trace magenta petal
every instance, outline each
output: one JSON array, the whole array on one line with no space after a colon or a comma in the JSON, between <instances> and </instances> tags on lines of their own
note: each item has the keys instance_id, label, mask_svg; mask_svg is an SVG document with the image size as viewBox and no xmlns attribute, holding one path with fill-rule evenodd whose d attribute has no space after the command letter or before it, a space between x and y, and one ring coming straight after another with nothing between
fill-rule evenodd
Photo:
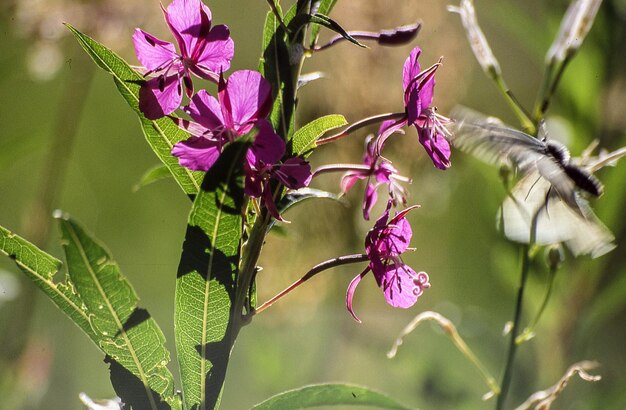
<instances>
[{"instance_id":1,"label":"magenta petal","mask_svg":"<svg viewBox=\"0 0 626 410\"><path fill-rule=\"evenodd\" d=\"M265 118L271 109L272 100L271 95L271 86L267 80L265 80L259 72L248 70L241 70L235 72L229 77L224 90L220 94L220 102L222 105L222 111L229 127L236 131L239 136L248 131L251 123L255 122L259 119Z\"/></svg>"},{"instance_id":2,"label":"magenta petal","mask_svg":"<svg viewBox=\"0 0 626 410\"><path fill-rule=\"evenodd\" d=\"M430 136L431 132L431 128L421 128L417 127L419 139L425 150L430 157L435 167L444 170L451 166L450 159L451 152L449 142L440 134L436 134L432 137Z\"/></svg>"},{"instance_id":3,"label":"magenta petal","mask_svg":"<svg viewBox=\"0 0 626 410\"><path fill-rule=\"evenodd\" d=\"M268 121L263 120L257 122L258 132L252 145L249 149L246 156L247 161L258 168L265 164L272 165L278 162L284 154L286 149L285 143L282 138L275 133L271 125Z\"/></svg>"},{"instance_id":4,"label":"magenta petal","mask_svg":"<svg viewBox=\"0 0 626 410\"><path fill-rule=\"evenodd\" d=\"M353 299L356 288L364 276L368 273L370 269L368 267L351 281L347 289L346 296L346 306L349 312L352 316L357 322L361 323L361 321L356 315L353 309Z\"/></svg>"},{"instance_id":5,"label":"magenta petal","mask_svg":"<svg viewBox=\"0 0 626 410\"><path fill-rule=\"evenodd\" d=\"M230 62L234 55L234 42L230 37L230 33L228 27L224 25L219 25L212 28L207 37L202 50L199 54L195 61L198 68L203 71L208 78L215 81L216 78L215 73L226 71L230 68Z\"/></svg>"},{"instance_id":6,"label":"magenta petal","mask_svg":"<svg viewBox=\"0 0 626 410\"><path fill-rule=\"evenodd\" d=\"M210 95L204 90L199 90L191 99L190 104L183 109L192 119L208 129L213 131L214 134L219 134L224 127L224 121L219 103L214 97Z\"/></svg>"},{"instance_id":7,"label":"magenta petal","mask_svg":"<svg viewBox=\"0 0 626 410\"><path fill-rule=\"evenodd\" d=\"M261 196L263 192L263 180L261 176L253 170L246 166L246 173L244 189L244 193L249 196L257 198Z\"/></svg>"},{"instance_id":8,"label":"magenta petal","mask_svg":"<svg viewBox=\"0 0 626 410\"><path fill-rule=\"evenodd\" d=\"M178 74L166 77L160 76L146 81L141 87L139 94L139 109L147 118L152 120L160 118L173 112L178 109L181 103L183 94L181 85Z\"/></svg>"},{"instance_id":9,"label":"magenta petal","mask_svg":"<svg viewBox=\"0 0 626 410\"><path fill-rule=\"evenodd\" d=\"M412 83L413 79L419 75L421 70L420 65L418 59L421 53L421 49L419 47L415 47L411 52L409 56L405 61L403 68L403 88L406 92L408 86Z\"/></svg>"},{"instance_id":10,"label":"magenta petal","mask_svg":"<svg viewBox=\"0 0 626 410\"><path fill-rule=\"evenodd\" d=\"M388 304L394 307L404 308L408 308L414 305L417 301L418 297L422 294L424 289L430 287L428 276L425 272L416 273L407 265L398 265L393 264L388 266L381 279L381 287Z\"/></svg>"},{"instance_id":11,"label":"magenta petal","mask_svg":"<svg viewBox=\"0 0 626 410\"><path fill-rule=\"evenodd\" d=\"M378 131L379 136L376 141L376 148L378 155L382 152L387 139L394 133L404 133L402 129L407 123L407 118L403 118L399 120L388 120L383 122L380 127Z\"/></svg>"},{"instance_id":12,"label":"magenta petal","mask_svg":"<svg viewBox=\"0 0 626 410\"><path fill-rule=\"evenodd\" d=\"M137 57L141 64L149 71L157 71L161 69L166 68L168 64L173 62L178 56L173 44L159 39L140 29L136 29L133 35L133 41Z\"/></svg>"},{"instance_id":13,"label":"magenta petal","mask_svg":"<svg viewBox=\"0 0 626 410\"><path fill-rule=\"evenodd\" d=\"M427 110L431 105L433 100L434 92L435 80L434 73L429 80L421 86L419 93L419 99L420 109L423 111ZM412 124L411 122L408 123Z\"/></svg>"},{"instance_id":14,"label":"magenta petal","mask_svg":"<svg viewBox=\"0 0 626 410\"><path fill-rule=\"evenodd\" d=\"M363 216L365 220L370 220L370 213L372 209L377 201L377 197L376 186L370 183L368 183L365 191L363 205Z\"/></svg>"},{"instance_id":15,"label":"magenta petal","mask_svg":"<svg viewBox=\"0 0 626 410\"><path fill-rule=\"evenodd\" d=\"M361 171L354 171L345 174L342 178L340 184L341 192L346 193L350 190L357 181L366 178L366 174Z\"/></svg>"},{"instance_id":16,"label":"magenta petal","mask_svg":"<svg viewBox=\"0 0 626 410\"><path fill-rule=\"evenodd\" d=\"M176 143L172 150L172 155L179 158L179 164L189 169L196 171L208 171L215 163L219 157L220 153L220 146L217 142L200 137L190 137L189 139Z\"/></svg>"},{"instance_id":17,"label":"magenta petal","mask_svg":"<svg viewBox=\"0 0 626 410\"><path fill-rule=\"evenodd\" d=\"M296 189L308 186L312 178L310 164L301 158L295 157L287 160L281 165L276 175L283 185L291 189Z\"/></svg>"},{"instance_id":18,"label":"magenta petal","mask_svg":"<svg viewBox=\"0 0 626 410\"><path fill-rule=\"evenodd\" d=\"M210 27L211 13L208 7L199 0L173 0L164 13L166 21L178 43L180 48L181 54L186 57L190 57L202 32L208 30L207 23ZM205 15L203 19L202 11Z\"/></svg>"}]
</instances>

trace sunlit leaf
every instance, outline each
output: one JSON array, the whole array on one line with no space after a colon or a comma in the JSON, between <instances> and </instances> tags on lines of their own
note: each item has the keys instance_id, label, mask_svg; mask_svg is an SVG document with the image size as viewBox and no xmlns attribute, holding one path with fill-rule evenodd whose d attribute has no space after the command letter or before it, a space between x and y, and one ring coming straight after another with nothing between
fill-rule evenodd
<instances>
[{"instance_id":1,"label":"sunlit leaf","mask_svg":"<svg viewBox=\"0 0 626 410\"><path fill-rule=\"evenodd\" d=\"M187 133L177 127L172 120L166 117L156 120L148 120L139 109L139 91L144 78L136 72L120 57L115 53L86 35L82 33L70 25L65 24L76 38L82 47L98 66L112 75L119 92L139 117L143 132L150 146L157 156L170 171L185 193L189 195L195 194L199 188L204 173L191 171L179 165L177 159L171 155L171 149L176 143L189 137Z\"/></svg>"},{"instance_id":2,"label":"sunlit leaf","mask_svg":"<svg viewBox=\"0 0 626 410\"><path fill-rule=\"evenodd\" d=\"M59 219L63 238L63 244L68 267L68 274L72 284L84 303L89 316L89 322L97 343L107 356L106 361L111 364L111 380L122 400L135 408L159 409L180 408L180 404L174 394L174 383L172 375L166 366L170 359L163 333L147 311L138 307L138 298L134 290L104 247L92 238L77 224L66 216Z\"/></svg>"},{"instance_id":3,"label":"sunlit leaf","mask_svg":"<svg viewBox=\"0 0 626 410\"><path fill-rule=\"evenodd\" d=\"M341 406L341 408L349 405L368 406L374 407L380 409L410 409L398 403L394 400L382 394L364 387L345 384L322 384L307 386L297 389L281 393L255 406L250 410L269 410L273 409L290 410L302 409L323 406Z\"/></svg>"},{"instance_id":4,"label":"sunlit leaf","mask_svg":"<svg viewBox=\"0 0 626 410\"><path fill-rule=\"evenodd\" d=\"M99 339L89 323L89 312L69 279L59 283L54 282L54 276L62 268L62 262L43 251L31 243L0 226L0 250L11 258L24 273L82 330L97 344Z\"/></svg>"},{"instance_id":5,"label":"sunlit leaf","mask_svg":"<svg viewBox=\"0 0 626 410\"><path fill-rule=\"evenodd\" d=\"M242 235L243 161L246 145L240 142L235 142L227 147L217 162L208 172L196 197L190 214L176 283L175 322L177 353L180 365L185 404L190 409L213 409L218 405L234 337L231 331L234 317L233 306L236 290L237 273Z\"/></svg>"},{"instance_id":6,"label":"sunlit leaf","mask_svg":"<svg viewBox=\"0 0 626 410\"><path fill-rule=\"evenodd\" d=\"M163 179L168 178L171 174L168 168L164 165L156 165L145 172L142 176L139 182L133 186L133 191L137 191L141 188Z\"/></svg>"},{"instance_id":7,"label":"sunlit leaf","mask_svg":"<svg viewBox=\"0 0 626 410\"><path fill-rule=\"evenodd\" d=\"M297 130L294 134L290 142L291 152L295 155L307 157L316 146L315 141L327 132L334 129L347 125L346 119L342 115L334 114L316 119Z\"/></svg>"}]
</instances>

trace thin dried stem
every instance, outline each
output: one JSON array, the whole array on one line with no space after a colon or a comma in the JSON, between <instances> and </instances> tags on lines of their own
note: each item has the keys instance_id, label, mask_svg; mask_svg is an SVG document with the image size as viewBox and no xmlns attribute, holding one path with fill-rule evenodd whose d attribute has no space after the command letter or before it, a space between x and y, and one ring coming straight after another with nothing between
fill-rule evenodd
<instances>
[{"instance_id":1,"label":"thin dried stem","mask_svg":"<svg viewBox=\"0 0 626 410\"><path fill-rule=\"evenodd\" d=\"M459 334L456 328L449 319L436 312L426 311L416 316L402 331L395 341L391 349L387 354L387 358L393 358L397 353L399 347L403 342L403 338L417 328L417 326L426 321L433 321L438 324L447 336L449 336L453 343L466 358L473 364L474 364L481 374L490 390L484 397L488 398L499 393L499 388L495 379L468 346Z\"/></svg>"}]
</instances>

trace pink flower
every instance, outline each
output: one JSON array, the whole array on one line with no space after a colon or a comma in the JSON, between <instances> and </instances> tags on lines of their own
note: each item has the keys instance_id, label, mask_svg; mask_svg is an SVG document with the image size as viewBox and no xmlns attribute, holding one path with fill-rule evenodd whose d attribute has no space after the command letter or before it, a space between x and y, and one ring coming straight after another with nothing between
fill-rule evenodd
<instances>
[{"instance_id":1,"label":"pink flower","mask_svg":"<svg viewBox=\"0 0 626 410\"><path fill-rule=\"evenodd\" d=\"M367 186L365 192L363 203L363 215L366 220L369 220L371 210L374 206L378 199L377 190L382 185L387 185L390 198L395 206L399 200L404 204L406 204L407 191L398 182L411 182L408 178L399 175L397 170L386 160L376 153L376 141L372 135L366 139L366 148L363 160L366 169L355 169L348 172L344 175L341 181L341 189L343 193L348 192L358 180L367 180Z\"/></svg>"},{"instance_id":2,"label":"pink flower","mask_svg":"<svg viewBox=\"0 0 626 410\"><path fill-rule=\"evenodd\" d=\"M378 150L381 151L385 141L392 134L407 125L412 125L416 127L419 140L437 168L444 170L450 167L450 145L445 137L450 132L444 127L450 120L438 114L435 108L431 106L433 98L435 81L434 75L441 63L439 62L422 71L418 59L422 50L417 46L411 52L404 65L403 78L405 117L396 121L390 120L383 123L379 131L381 135L378 144Z\"/></svg>"},{"instance_id":3,"label":"pink flower","mask_svg":"<svg viewBox=\"0 0 626 410\"><path fill-rule=\"evenodd\" d=\"M201 90L193 96L189 105L184 107L184 111L191 117L193 121L174 119L179 126L192 134L189 139L176 143L172 150L172 154L179 158L180 165L193 170L206 171L216 162L224 146L228 143L249 132L257 121L266 117L272 108L271 85L263 78L259 72L248 70L241 70L233 73L226 82L221 76L218 85L218 99L208 94L205 90Z\"/></svg>"},{"instance_id":4,"label":"pink flower","mask_svg":"<svg viewBox=\"0 0 626 410\"><path fill-rule=\"evenodd\" d=\"M387 221L392 203L389 201L386 210L366 236L365 247L369 263L366 269L352 280L348 288L346 296L346 304L347 308L356 321L360 321L352 309L354 292L363 277L371 270L378 285L383 291L387 303L395 307L408 308L414 305L425 289L430 287L429 278L425 272L417 273L402 261L401 254L407 250L412 236L412 232L409 222L405 219L406 214L417 206L410 207L398 213L391 220Z\"/></svg>"},{"instance_id":5,"label":"pink flower","mask_svg":"<svg viewBox=\"0 0 626 410\"><path fill-rule=\"evenodd\" d=\"M157 75L141 86L139 108L148 119L156 119L172 113L180 106L182 99L182 88L184 84L187 97L193 96L193 86L190 74L217 82L220 72L228 70L234 53L234 44L227 26L223 25L211 26L211 13L208 7L199 0L175 0L163 11L165 19L178 45L178 54L172 43L161 40L140 29L136 29L133 38L137 57L147 71L146 75Z\"/></svg>"},{"instance_id":6,"label":"pink flower","mask_svg":"<svg viewBox=\"0 0 626 410\"><path fill-rule=\"evenodd\" d=\"M310 165L303 159L296 157L290 158L282 163L279 162L286 152L285 141L275 133L270 123L265 120L259 120L256 125L259 130L254 142L247 152L244 167L246 176L244 192L251 197L262 198L264 203L271 215L277 219L282 220L275 204L271 183L272 179L277 180L283 185L291 189L296 189L304 187L310 183L311 177Z\"/></svg>"}]
</instances>

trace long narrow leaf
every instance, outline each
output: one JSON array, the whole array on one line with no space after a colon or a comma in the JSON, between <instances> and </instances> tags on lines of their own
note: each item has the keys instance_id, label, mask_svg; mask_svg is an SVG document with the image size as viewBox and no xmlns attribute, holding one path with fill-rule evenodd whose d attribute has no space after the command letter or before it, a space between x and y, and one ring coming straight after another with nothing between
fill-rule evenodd
<instances>
[{"instance_id":1,"label":"long narrow leaf","mask_svg":"<svg viewBox=\"0 0 626 410\"><path fill-rule=\"evenodd\" d=\"M329 15L337 0L317 0L318 6L316 11L314 12L324 15L328 16ZM311 48L315 44L321 27L320 25L312 25L310 32L310 42Z\"/></svg>"},{"instance_id":2,"label":"long narrow leaf","mask_svg":"<svg viewBox=\"0 0 626 410\"><path fill-rule=\"evenodd\" d=\"M188 134L179 128L167 117L156 120L148 120L139 109L139 91L144 78L136 72L120 57L115 53L67 23L68 28L76 38L82 47L98 66L113 76L114 82L122 96L139 117L141 126L146 139L154 152L170 171L177 182L186 194L193 195L198 191L203 174L199 172L194 172L180 166L177 159L171 155L171 150L175 143L188 138Z\"/></svg>"},{"instance_id":3,"label":"long narrow leaf","mask_svg":"<svg viewBox=\"0 0 626 410\"><path fill-rule=\"evenodd\" d=\"M188 409L212 409L218 406L233 340L232 327L233 311L243 224L241 212L243 197L243 157L246 145L237 141L228 147L207 174L191 210L176 283L175 323L177 352L180 365L185 404Z\"/></svg>"},{"instance_id":4,"label":"long narrow leaf","mask_svg":"<svg viewBox=\"0 0 626 410\"><path fill-rule=\"evenodd\" d=\"M111 365L111 380L122 400L134 408L158 409L181 408L175 395L173 377L165 365L169 362L169 353L164 346L165 340L163 333L147 311L137 307L138 299L137 295L105 248L89 236L80 226L66 216L59 218L70 279L85 305L88 312L90 325L100 347L107 354L107 360Z\"/></svg>"},{"instance_id":5,"label":"long narrow leaf","mask_svg":"<svg viewBox=\"0 0 626 410\"><path fill-rule=\"evenodd\" d=\"M313 385L281 393L251 408L251 410L270 410L274 409L289 410L303 409L322 406L340 406L343 408L348 405L371 406L380 409L384 409L405 410L409 408L398 403L386 396L382 394L363 387L345 384L321 384L319 385Z\"/></svg>"},{"instance_id":6,"label":"long narrow leaf","mask_svg":"<svg viewBox=\"0 0 626 410\"><path fill-rule=\"evenodd\" d=\"M97 344L98 339L89 322L89 312L71 282L67 280L61 283L54 282L54 276L62 268L62 262L43 251L28 241L0 226L0 250L11 258L24 273L82 330Z\"/></svg>"},{"instance_id":7,"label":"long narrow leaf","mask_svg":"<svg viewBox=\"0 0 626 410\"><path fill-rule=\"evenodd\" d=\"M289 147L294 155L303 156L307 157L316 146L315 141L327 132L334 129L347 125L346 119L341 115L333 114L316 119L297 130L294 134L290 142Z\"/></svg>"}]
</instances>

